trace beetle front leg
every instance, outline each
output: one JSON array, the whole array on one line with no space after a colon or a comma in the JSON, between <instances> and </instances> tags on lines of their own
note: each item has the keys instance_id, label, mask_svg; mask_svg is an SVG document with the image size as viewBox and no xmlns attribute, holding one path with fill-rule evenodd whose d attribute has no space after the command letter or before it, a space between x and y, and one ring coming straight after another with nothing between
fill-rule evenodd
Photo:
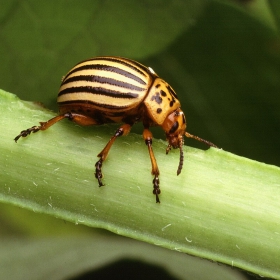
<instances>
[{"instance_id":1,"label":"beetle front leg","mask_svg":"<svg viewBox=\"0 0 280 280\"><path fill-rule=\"evenodd\" d=\"M131 126L132 125L126 124L125 124L116 130L116 131L113 137L111 137L111 138L102 151L97 155L100 159L96 162L95 167L96 167L95 176L98 181L100 187L104 185L101 180L103 177L102 170L102 166L103 162L106 159L110 149L116 139L116 138L121 136L126 135L130 132Z\"/></svg>"},{"instance_id":2,"label":"beetle front leg","mask_svg":"<svg viewBox=\"0 0 280 280\"><path fill-rule=\"evenodd\" d=\"M143 132L143 137L147 146L148 146L148 149L151 161L152 166L152 170L151 174L155 176L153 180L153 194L157 195L156 196L156 203L160 203L159 196L160 192L161 193L159 185L159 171L155 157L153 152L152 145L152 134L150 130L146 128L145 128Z\"/></svg>"}]
</instances>

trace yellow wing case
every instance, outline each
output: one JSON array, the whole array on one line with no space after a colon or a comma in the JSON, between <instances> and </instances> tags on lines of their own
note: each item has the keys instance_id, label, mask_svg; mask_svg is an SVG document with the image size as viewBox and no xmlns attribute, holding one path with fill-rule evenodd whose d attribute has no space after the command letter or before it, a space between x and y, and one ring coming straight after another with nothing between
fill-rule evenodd
<instances>
[{"instance_id":1,"label":"yellow wing case","mask_svg":"<svg viewBox=\"0 0 280 280\"><path fill-rule=\"evenodd\" d=\"M95 57L81 62L72 68L66 75L62 81L57 101L59 106L74 104L86 103L92 107L100 110L108 111L129 110L139 105L145 97L154 79L157 75L150 72L149 68L146 67L138 62L118 57Z\"/></svg>"}]
</instances>

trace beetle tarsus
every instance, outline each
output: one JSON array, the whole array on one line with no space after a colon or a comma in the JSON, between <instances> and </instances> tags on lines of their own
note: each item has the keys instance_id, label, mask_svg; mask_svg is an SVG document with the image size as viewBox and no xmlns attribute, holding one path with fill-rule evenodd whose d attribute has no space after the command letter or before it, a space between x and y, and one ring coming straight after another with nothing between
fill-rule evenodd
<instances>
[{"instance_id":1,"label":"beetle tarsus","mask_svg":"<svg viewBox=\"0 0 280 280\"><path fill-rule=\"evenodd\" d=\"M169 143L166 149L166 154L168 154L171 149L171 145Z\"/></svg>"},{"instance_id":2,"label":"beetle tarsus","mask_svg":"<svg viewBox=\"0 0 280 280\"><path fill-rule=\"evenodd\" d=\"M159 185L159 180L158 176L155 176L154 180L153 178L153 189L154 187L153 191L153 195L154 193L156 196L156 203L160 203L159 196L160 192L161 193Z\"/></svg>"},{"instance_id":3,"label":"beetle tarsus","mask_svg":"<svg viewBox=\"0 0 280 280\"><path fill-rule=\"evenodd\" d=\"M101 172L102 164L103 161L101 157L96 163L95 165L96 169L95 176L98 181L99 185L99 187L104 186L104 185L101 180L103 177L102 170Z\"/></svg>"},{"instance_id":4,"label":"beetle tarsus","mask_svg":"<svg viewBox=\"0 0 280 280\"><path fill-rule=\"evenodd\" d=\"M16 142L20 139L18 138L25 137L26 137L32 133L34 133L40 130L41 128L41 126L34 126L32 127L27 129L20 132L20 134L14 138L15 143Z\"/></svg>"}]
</instances>

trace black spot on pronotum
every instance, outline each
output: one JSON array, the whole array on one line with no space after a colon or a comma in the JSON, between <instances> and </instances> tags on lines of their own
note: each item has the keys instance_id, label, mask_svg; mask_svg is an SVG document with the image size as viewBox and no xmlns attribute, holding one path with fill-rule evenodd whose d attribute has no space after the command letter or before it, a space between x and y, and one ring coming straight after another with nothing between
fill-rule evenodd
<instances>
[{"instance_id":1,"label":"black spot on pronotum","mask_svg":"<svg viewBox=\"0 0 280 280\"><path fill-rule=\"evenodd\" d=\"M160 84L158 84L154 87L159 88L160 86Z\"/></svg>"},{"instance_id":2,"label":"black spot on pronotum","mask_svg":"<svg viewBox=\"0 0 280 280\"><path fill-rule=\"evenodd\" d=\"M168 84L167 89L170 95L170 97L167 97L169 102L169 106L172 107L173 107L174 103L176 103L177 97L177 96L173 89L172 89ZM162 89L160 92L162 96L167 96L166 91L165 93Z\"/></svg>"},{"instance_id":3,"label":"black spot on pronotum","mask_svg":"<svg viewBox=\"0 0 280 280\"><path fill-rule=\"evenodd\" d=\"M169 134L173 134L178 128L179 127L179 123L176 121L175 123L174 121L174 125L173 123L171 130L170 128Z\"/></svg>"},{"instance_id":4,"label":"black spot on pronotum","mask_svg":"<svg viewBox=\"0 0 280 280\"><path fill-rule=\"evenodd\" d=\"M158 107L157 112L159 115L162 111L162 109L160 108L159 109Z\"/></svg>"},{"instance_id":5,"label":"black spot on pronotum","mask_svg":"<svg viewBox=\"0 0 280 280\"><path fill-rule=\"evenodd\" d=\"M151 101L155 101L157 104L161 104L162 102L162 98L160 97L158 91L156 94L152 96Z\"/></svg>"},{"instance_id":6,"label":"black spot on pronotum","mask_svg":"<svg viewBox=\"0 0 280 280\"><path fill-rule=\"evenodd\" d=\"M172 88L168 85L167 88L169 92L172 96L172 97L177 99L177 95Z\"/></svg>"}]
</instances>

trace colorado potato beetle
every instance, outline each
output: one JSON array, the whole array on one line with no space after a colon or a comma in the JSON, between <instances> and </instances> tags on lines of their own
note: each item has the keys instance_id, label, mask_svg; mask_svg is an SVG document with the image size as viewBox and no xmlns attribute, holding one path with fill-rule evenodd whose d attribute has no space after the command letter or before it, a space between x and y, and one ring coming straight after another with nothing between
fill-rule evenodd
<instances>
[{"instance_id":1,"label":"colorado potato beetle","mask_svg":"<svg viewBox=\"0 0 280 280\"><path fill-rule=\"evenodd\" d=\"M40 130L45 130L57 122L65 118L83 126L90 125L99 125L107 123L124 123L116 131L104 148L98 155L99 159L95 165L95 176L98 181L99 187L103 186L102 180L103 176L102 171L102 165L105 160L112 145L117 137L128 134L132 126L137 122L142 121L144 128L143 133L143 137L148 148L149 155L151 160L153 180L153 193L156 197L156 202L160 203L159 196L160 192L159 179L159 169L152 148L152 132L148 129L152 126L161 126L165 132L168 143L166 150L166 155L173 148L179 148L180 152L180 157L177 172L177 176L181 173L184 159L183 150L184 136L197 140L213 147L218 147L210 142L186 132L186 119L177 96L174 90L150 68L130 59L120 57L106 56L89 59L76 64L66 75L62 80L57 100L59 111L59 115L45 122L40 122L40 126L34 126L22 131L19 135L15 137L15 143L21 137L25 137Z\"/></svg>"}]
</instances>

